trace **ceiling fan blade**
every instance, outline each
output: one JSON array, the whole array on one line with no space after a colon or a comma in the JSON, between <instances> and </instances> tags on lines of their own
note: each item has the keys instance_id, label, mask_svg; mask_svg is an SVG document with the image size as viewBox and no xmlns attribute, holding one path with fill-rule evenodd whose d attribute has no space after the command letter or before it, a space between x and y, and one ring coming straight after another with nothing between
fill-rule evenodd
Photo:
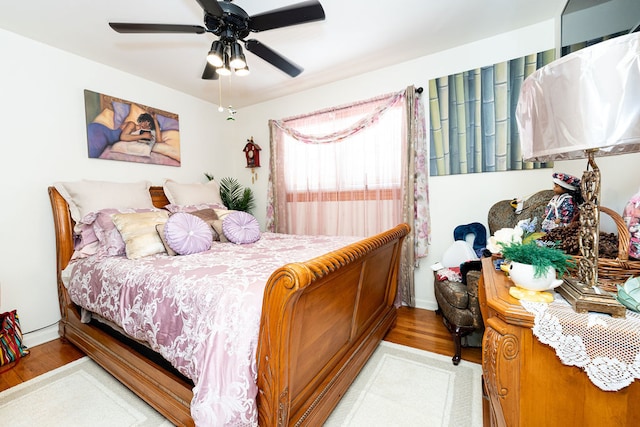
<instances>
[{"instance_id":1,"label":"ceiling fan blade","mask_svg":"<svg viewBox=\"0 0 640 427\"><path fill-rule=\"evenodd\" d=\"M220 17L224 14L222 9L216 0L196 0L205 12L212 15Z\"/></svg>"},{"instance_id":2,"label":"ceiling fan blade","mask_svg":"<svg viewBox=\"0 0 640 427\"><path fill-rule=\"evenodd\" d=\"M201 26L191 25L158 24L127 23L109 23L111 28L120 33L190 33L201 34L205 32L205 28Z\"/></svg>"},{"instance_id":3,"label":"ceiling fan blade","mask_svg":"<svg viewBox=\"0 0 640 427\"><path fill-rule=\"evenodd\" d=\"M310 0L287 6L251 16L249 20L249 26L250 30L255 32L290 26L305 23L323 20L325 19L325 14L322 5L316 0Z\"/></svg>"},{"instance_id":4,"label":"ceiling fan blade","mask_svg":"<svg viewBox=\"0 0 640 427\"><path fill-rule=\"evenodd\" d=\"M217 80L219 76L217 72L215 67L207 61L204 70L203 69L202 79L213 80Z\"/></svg>"},{"instance_id":5,"label":"ceiling fan blade","mask_svg":"<svg viewBox=\"0 0 640 427\"><path fill-rule=\"evenodd\" d=\"M246 49L292 77L295 77L301 73L303 69L260 42L252 39L244 42Z\"/></svg>"}]
</instances>

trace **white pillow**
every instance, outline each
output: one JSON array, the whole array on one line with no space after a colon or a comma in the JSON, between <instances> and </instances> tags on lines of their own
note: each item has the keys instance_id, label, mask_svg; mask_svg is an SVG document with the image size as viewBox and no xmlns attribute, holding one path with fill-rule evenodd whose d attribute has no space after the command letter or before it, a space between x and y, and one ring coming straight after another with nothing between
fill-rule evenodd
<instances>
[{"instance_id":1,"label":"white pillow","mask_svg":"<svg viewBox=\"0 0 640 427\"><path fill-rule=\"evenodd\" d=\"M165 224L170 214L166 211L155 211L153 212L131 213L124 213L111 215L113 222L120 233L125 243L127 258L134 259L165 252L165 247L156 229L156 225L161 224Z\"/></svg>"},{"instance_id":2,"label":"white pillow","mask_svg":"<svg viewBox=\"0 0 640 427\"><path fill-rule=\"evenodd\" d=\"M226 209L219 209L213 208L214 211L217 216L217 219L224 220L226 216L239 211Z\"/></svg>"},{"instance_id":3,"label":"white pillow","mask_svg":"<svg viewBox=\"0 0 640 427\"><path fill-rule=\"evenodd\" d=\"M180 205L215 204L224 205L220 197L220 189L218 184L214 179L206 183L199 183L183 184L167 179L163 186L164 191L167 198L171 204Z\"/></svg>"},{"instance_id":4,"label":"white pillow","mask_svg":"<svg viewBox=\"0 0 640 427\"><path fill-rule=\"evenodd\" d=\"M472 260L477 260L478 256L473 249L472 245L468 242L463 240L457 240L445 251L442 257L441 264L445 267L449 268L454 267L460 267L460 264Z\"/></svg>"},{"instance_id":5,"label":"white pillow","mask_svg":"<svg viewBox=\"0 0 640 427\"><path fill-rule=\"evenodd\" d=\"M118 141L111 146L111 152L127 154L135 156L146 157L151 157L152 145L153 144L149 143L136 141Z\"/></svg>"},{"instance_id":6,"label":"white pillow","mask_svg":"<svg viewBox=\"0 0 640 427\"><path fill-rule=\"evenodd\" d=\"M122 183L86 180L72 182L55 182L54 186L69 205L72 218L77 224L89 213L109 208L119 209L140 208L155 209L149 191L151 183L147 180L133 183Z\"/></svg>"}]
</instances>

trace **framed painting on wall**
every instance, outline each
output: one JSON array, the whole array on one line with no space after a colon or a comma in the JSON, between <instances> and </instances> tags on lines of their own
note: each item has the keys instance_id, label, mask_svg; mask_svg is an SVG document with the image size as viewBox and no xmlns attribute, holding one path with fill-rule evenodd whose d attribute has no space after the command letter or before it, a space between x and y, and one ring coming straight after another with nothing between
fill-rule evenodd
<instances>
[{"instance_id":1,"label":"framed painting on wall","mask_svg":"<svg viewBox=\"0 0 640 427\"><path fill-rule=\"evenodd\" d=\"M430 148L430 175L434 176L553 167L553 163L541 163L523 162L515 113L522 83L527 76L555 59L555 49L546 51L475 69L456 74L429 80Z\"/></svg>"},{"instance_id":2,"label":"framed painting on wall","mask_svg":"<svg viewBox=\"0 0 640 427\"><path fill-rule=\"evenodd\" d=\"M177 114L88 90L84 91L87 131L88 157L93 158L172 166L181 166L180 145L179 118Z\"/></svg>"}]
</instances>

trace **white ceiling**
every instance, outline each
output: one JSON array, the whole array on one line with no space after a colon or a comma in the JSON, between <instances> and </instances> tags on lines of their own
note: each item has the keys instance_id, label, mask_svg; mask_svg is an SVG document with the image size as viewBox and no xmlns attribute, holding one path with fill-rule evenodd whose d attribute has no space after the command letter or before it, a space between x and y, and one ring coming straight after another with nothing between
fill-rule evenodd
<instances>
[{"instance_id":1,"label":"white ceiling","mask_svg":"<svg viewBox=\"0 0 640 427\"><path fill-rule=\"evenodd\" d=\"M244 77L231 76L221 80L225 92L229 91L233 107L239 108L307 89L509 31L559 16L567 0L321 0L327 20L252 34L248 38L256 39L303 67L303 73L294 79L249 52L245 52L251 75ZM110 28L107 22L126 22L203 25L203 11L195 0L0 0L0 27L38 41L218 104L218 82L201 79L208 51L215 36L211 34L119 34ZM237 0L233 2L251 15L296 3L301 0Z\"/></svg>"}]
</instances>

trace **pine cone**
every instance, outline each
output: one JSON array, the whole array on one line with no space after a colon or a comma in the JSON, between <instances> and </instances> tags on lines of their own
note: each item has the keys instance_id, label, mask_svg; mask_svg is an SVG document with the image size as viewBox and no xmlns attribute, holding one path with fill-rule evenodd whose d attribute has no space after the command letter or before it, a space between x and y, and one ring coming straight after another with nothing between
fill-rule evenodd
<instances>
[{"instance_id":1,"label":"pine cone","mask_svg":"<svg viewBox=\"0 0 640 427\"><path fill-rule=\"evenodd\" d=\"M564 227L558 227L550 231L538 240L548 242L557 242L560 249L564 250L569 255L580 255L579 240L579 223L575 221ZM608 233L600 232L599 249L599 257L615 259L618 252L618 236L613 233Z\"/></svg>"}]
</instances>

